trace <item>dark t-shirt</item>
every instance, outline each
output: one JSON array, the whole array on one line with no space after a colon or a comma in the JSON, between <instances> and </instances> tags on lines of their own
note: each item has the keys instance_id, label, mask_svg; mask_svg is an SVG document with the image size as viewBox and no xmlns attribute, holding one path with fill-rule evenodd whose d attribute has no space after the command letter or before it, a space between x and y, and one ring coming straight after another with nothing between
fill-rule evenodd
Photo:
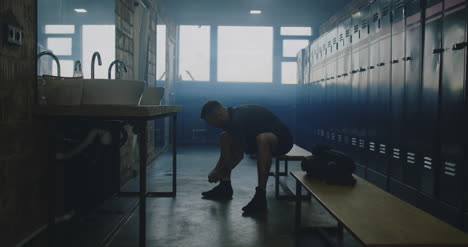
<instances>
[{"instance_id":1,"label":"dark t-shirt","mask_svg":"<svg viewBox=\"0 0 468 247\"><path fill-rule=\"evenodd\" d=\"M243 105L233 108L228 108L229 116L230 118L223 129L229 133L239 138L246 146L246 153L256 153L256 138L258 134L270 132L276 135L279 140L279 147L275 154L276 155L281 155L288 152L291 148L293 144L292 141L292 136L287 127L276 115L266 108L259 105Z\"/></svg>"}]
</instances>

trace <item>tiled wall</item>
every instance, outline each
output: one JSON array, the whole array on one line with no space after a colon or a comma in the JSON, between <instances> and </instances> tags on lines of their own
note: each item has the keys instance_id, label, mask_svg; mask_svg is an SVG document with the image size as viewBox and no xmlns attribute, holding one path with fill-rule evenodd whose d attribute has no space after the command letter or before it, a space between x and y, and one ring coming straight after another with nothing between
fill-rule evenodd
<instances>
[{"instance_id":1,"label":"tiled wall","mask_svg":"<svg viewBox=\"0 0 468 247\"><path fill-rule=\"evenodd\" d=\"M0 5L0 241L0 245L10 247L45 223L46 211L45 202L46 168L47 140L44 134L46 130L44 123L33 117L31 108L33 97L33 85L35 81L36 27L35 21L36 17L36 0L1 0ZM20 27L24 33L22 47L13 46L5 43L5 32L4 28L6 24L14 24Z\"/></svg>"}]
</instances>

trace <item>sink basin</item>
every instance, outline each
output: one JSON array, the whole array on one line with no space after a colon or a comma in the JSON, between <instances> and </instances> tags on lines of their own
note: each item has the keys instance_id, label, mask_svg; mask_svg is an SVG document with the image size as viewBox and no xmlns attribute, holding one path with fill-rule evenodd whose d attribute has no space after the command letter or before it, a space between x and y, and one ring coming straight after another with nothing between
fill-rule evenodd
<instances>
[{"instance_id":1,"label":"sink basin","mask_svg":"<svg viewBox=\"0 0 468 247\"><path fill-rule=\"evenodd\" d=\"M126 80L117 80L95 79L90 79L85 81L84 79L82 105L132 105L136 106L140 100L145 84L143 81Z\"/></svg>"},{"instance_id":2,"label":"sink basin","mask_svg":"<svg viewBox=\"0 0 468 247\"><path fill-rule=\"evenodd\" d=\"M146 84L142 81L128 80L85 79L74 79L52 78L46 78L38 80L38 88L39 94L44 94L48 105L131 105L136 106L139 102Z\"/></svg>"},{"instance_id":3,"label":"sink basin","mask_svg":"<svg viewBox=\"0 0 468 247\"><path fill-rule=\"evenodd\" d=\"M140 105L160 105L161 100L164 94L164 88L162 87L148 87L144 88L142 96L140 103Z\"/></svg>"}]
</instances>

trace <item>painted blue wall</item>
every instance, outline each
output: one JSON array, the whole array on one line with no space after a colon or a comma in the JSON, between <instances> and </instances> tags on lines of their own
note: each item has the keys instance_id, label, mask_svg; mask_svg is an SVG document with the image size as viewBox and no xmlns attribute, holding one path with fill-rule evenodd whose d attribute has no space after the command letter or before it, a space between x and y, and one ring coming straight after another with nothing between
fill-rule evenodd
<instances>
[{"instance_id":1,"label":"painted blue wall","mask_svg":"<svg viewBox=\"0 0 468 247\"><path fill-rule=\"evenodd\" d=\"M193 134L192 129L206 129L204 141L213 143L218 141L219 130L209 126L202 120L200 120L200 112L204 103L209 100L218 100L226 106L237 106L243 104L258 104L266 107L275 113L290 129L292 134L295 132L296 122L296 85L282 85L270 83L232 83L198 82L185 82L176 82L174 98L175 104L183 106L183 111L178 115L177 130L178 132L177 137L178 141L183 143L192 142L200 142L200 140L192 137Z\"/></svg>"}]
</instances>

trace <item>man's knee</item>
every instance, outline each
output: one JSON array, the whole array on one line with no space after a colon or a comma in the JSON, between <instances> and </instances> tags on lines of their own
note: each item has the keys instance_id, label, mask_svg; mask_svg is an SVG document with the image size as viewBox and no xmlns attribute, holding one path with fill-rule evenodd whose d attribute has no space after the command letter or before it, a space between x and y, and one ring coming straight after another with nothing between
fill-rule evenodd
<instances>
[{"instance_id":1,"label":"man's knee","mask_svg":"<svg viewBox=\"0 0 468 247\"><path fill-rule=\"evenodd\" d=\"M272 147L276 146L278 142L278 138L273 133L270 132L266 133L262 133L256 136L257 145L261 147Z\"/></svg>"}]
</instances>

